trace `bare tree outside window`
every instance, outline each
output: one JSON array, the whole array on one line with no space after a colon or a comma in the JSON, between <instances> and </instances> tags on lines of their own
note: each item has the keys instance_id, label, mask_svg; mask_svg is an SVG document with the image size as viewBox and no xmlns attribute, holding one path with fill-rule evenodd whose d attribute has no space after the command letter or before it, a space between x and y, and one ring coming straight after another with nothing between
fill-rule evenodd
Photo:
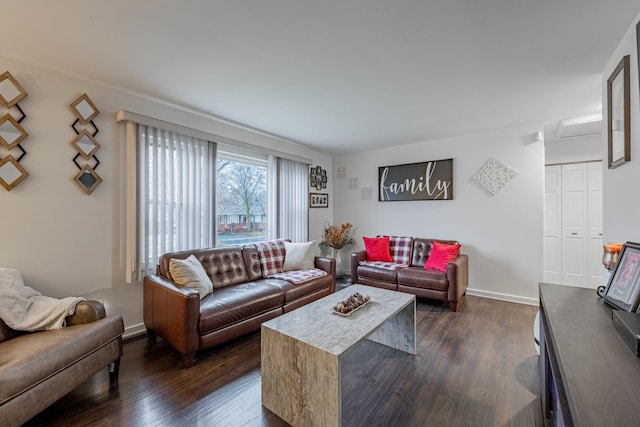
<instances>
[{"instance_id":1,"label":"bare tree outside window","mask_svg":"<svg viewBox=\"0 0 640 427\"><path fill-rule=\"evenodd\" d=\"M267 171L266 167L222 159L218 159L217 164L217 196L216 201L218 245L246 243L265 240L266 235L267 211Z\"/></svg>"}]
</instances>

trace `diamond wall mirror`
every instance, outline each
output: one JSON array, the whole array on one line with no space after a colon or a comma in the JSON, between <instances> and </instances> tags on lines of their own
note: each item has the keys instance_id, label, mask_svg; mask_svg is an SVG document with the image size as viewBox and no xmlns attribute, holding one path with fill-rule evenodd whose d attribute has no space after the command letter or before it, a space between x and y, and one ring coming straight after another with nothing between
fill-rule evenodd
<instances>
[{"instance_id":1,"label":"diamond wall mirror","mask_svg":"<svg viewBox=\"0 0 640 427\"><path fill-rule=\"evenodd\" d=\"M98 109L96 107L86 93L84 93L71 104L72 110L78 119L82 124L87 124L93 120L99 113Z\"/></svg>"},{"instance_id":2,"label":"diamond wall mirror","mask_svg":"<svg viewBox=\"0 0 640 427\"><path fill-rule=\"evenodd\" d=\"M7 154L0 162L0 183L8 192L12 189L29 175L27 171L23 168L13 156Z\"/></svg>"},{"instance_id":3,"label":"diamond wall mirror","mask_svg":"<svg viewBox=\"0 0 640 427\"><path fill-rule=\"evenodd\" d=\"M4 146L8 150L12 149L29 135L22 127L9 113L0 118L0 145Z\"/></svg>"},{"instance_id":4,"label":"diamond wall mirror","mask_svg":"<svg viewBox=\"0 0 640 427\"><path fill-rule=\"evenodd\" d=\"M7 71L0 75L0 101L5 107L9 108L16 104L28 95L26 92L12 75Z\"/></svg>"},{"instance_id":5,"label":"diamond wall mirror","mask_svg":"<svg viewBox=\"0 0 640 427\"><path fill-rule=\"evenodd\" d=\"M95 190L102 181L101 177L100 177L90 166L86 165L75 175L74 180L80 187L83 190L89 195Z\"/></svg>"},{"instance_id":6,"label":"diamond wall mirror","mask_svg":"<svg viewBox=\"0 0 640 427\"><path fill-rule=\"evenodd\" d=\"M78 135L72 142L72 144L80 154L83 158L87 159L91 158L100 147L100 145L97 141L87 130L83 129Z\"/></svg>"}]
</instances>

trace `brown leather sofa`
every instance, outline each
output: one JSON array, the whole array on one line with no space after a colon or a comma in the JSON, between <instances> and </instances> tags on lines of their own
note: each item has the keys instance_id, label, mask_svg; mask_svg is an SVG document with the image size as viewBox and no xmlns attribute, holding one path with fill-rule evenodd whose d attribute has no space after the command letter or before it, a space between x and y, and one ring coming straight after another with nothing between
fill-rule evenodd
<instances>
[{"instance_id":1,"label":"brown leather sofa","mask_svg":"<svg viewBox=\"0 0 640 427\"><path fill-rule=\"evenodd\" d=\"M104 307L99 301L84 301L77 304L74 315L66 318L67 326L60 329L29 333L15 331L8 327L0 318L0 426L17 426L21 425L108 365L111 384L117 382L122 346L123 321L121 315L106 317Z\"/></svg>"},{"instance_id":2,"label":"brown leather sofa","mask_svg":"<svg viewBox=\"0 0 640 427\"><path fill-rule=\"evenodd\" d=\"M468 256L464 254L459 254L456 260L447 264L447 271L429 270L424 268L433 246L433 239L415 238L412 239L408 266L399 268L395 270L382 269L374 266L359 265L368 258L365 250L354 252L351 256L351 282L392 290L414 294L419 297L446 301L454 313L458 305L466 291L468 284ZM457 244L457 241L443 240L436 241L448 244Z\"/></svg>"},{"instance_id":3,"label":"brown leather sofa","mask_svg":"<svg viewBox=\"0 0 640 427\"><path fill-rule=\"evenodd\" d=\"M315 266L329 274L296 285L280 279L263 278L258 250L252 245L168 253L162 256L155 275L144 277L144 322L150 339L159 335L182 354L183 367L193 366L196 351L214 346L260 328L261 323L335 292L335 259L315 257ZM177 285L173 282L169 269L169 262L172 258L185 259L192 254L199 260L213 283L214 291L200 300L197 290Z\"/></svg>"}]
</instances>

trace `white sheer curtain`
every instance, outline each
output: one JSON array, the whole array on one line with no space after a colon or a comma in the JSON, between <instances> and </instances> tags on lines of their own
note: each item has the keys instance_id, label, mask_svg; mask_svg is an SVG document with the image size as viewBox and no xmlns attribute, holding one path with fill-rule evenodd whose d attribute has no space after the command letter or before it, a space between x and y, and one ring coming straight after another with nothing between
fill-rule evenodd
<instances>
[{"instance_id":1,"label":"white sheer curtain","mask_svg":"<svg viewBox=\"0 0 640 427\"><path fill-rule=\"evenodd\" d=\"M155 274L155 268L161 255L168 252L209 247L214 246L215 234L215 186L216 144L213 142L145 125L136 124L137 142L137 161L136 210L135 231L136 241L132 274L140 281L146 274Z\"/></svg>"},{"instance_id":2,"label":"white sheer curtain","mask_svg":"<svg viewBox=\"0 0 640 427\"><path fill-rule=\"evenodd\" d=\"M295 242L306 242L308 239L308 208L309 164L282 158L277 158L277 235L281 238L288 238Z\"/></svg>"}]
</instances>

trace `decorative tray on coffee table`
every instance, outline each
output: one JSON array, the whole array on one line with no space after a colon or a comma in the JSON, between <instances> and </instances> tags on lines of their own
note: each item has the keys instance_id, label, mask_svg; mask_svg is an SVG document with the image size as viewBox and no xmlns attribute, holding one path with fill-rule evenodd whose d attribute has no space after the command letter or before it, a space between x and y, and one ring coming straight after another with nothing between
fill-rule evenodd
<instances>
[{"instance_id":1,"label":"decorative tray on coffee table","mask_svg":"<svg viewBox=\"0 0 640 427\"><path fill-rule=\"evenodd\" d=\"M330 309L333 313L344 317L347 317L367 304L371 301L370 295L362 296L360 293L356 292L343 301L341 301Z\"/></svg>"}]
</instances>

